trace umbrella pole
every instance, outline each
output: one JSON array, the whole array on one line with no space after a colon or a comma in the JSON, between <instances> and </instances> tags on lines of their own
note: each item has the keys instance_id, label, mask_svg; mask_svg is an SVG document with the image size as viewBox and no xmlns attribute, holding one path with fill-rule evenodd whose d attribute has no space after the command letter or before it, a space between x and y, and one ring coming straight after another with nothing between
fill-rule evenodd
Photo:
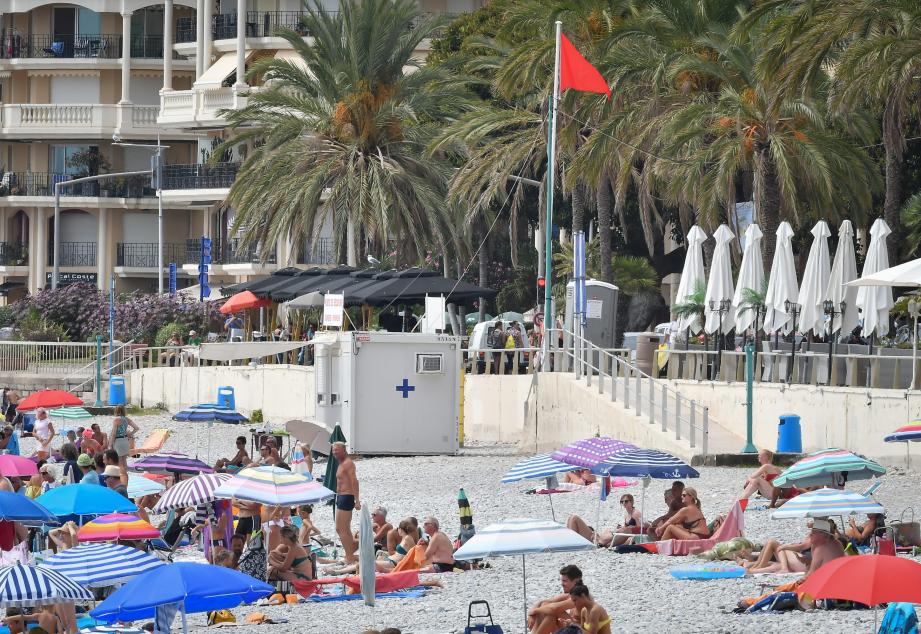
<instances>
[{"instance_id":1,"label":"umbrella pole","mask_svg":"<svg viewBox=\"0 0 921 634\"><path fill-rule=\"evenodd\" d=\"M527 619L528 611L526 581L526 571L525 556L523 553L522 558L523 601L524 615L524 630L525 634L527 634Z\"/></svg>"},{"instance_id":2,"label":"umbrella pole","mask_svg":"<svg viewBox=\"0 0 921 634\"><path fill-rule=\"evenodd\" d=\"M548 494L548 499L550 506L552 519L555 523L555 513L554 508L552 502L552 494Z\"/></svg>"},{"instance_id":3,"label":"umbrella pole","mask_svg":"<svg viewBox=\"0 0 921 634\"><path fill-rule=\"evenodd\" d=\"M184 601L181 607L181 616L182 630L183 634L188 634L188 628L186 611L184 605Z\"/></svg>"}]
</instances>

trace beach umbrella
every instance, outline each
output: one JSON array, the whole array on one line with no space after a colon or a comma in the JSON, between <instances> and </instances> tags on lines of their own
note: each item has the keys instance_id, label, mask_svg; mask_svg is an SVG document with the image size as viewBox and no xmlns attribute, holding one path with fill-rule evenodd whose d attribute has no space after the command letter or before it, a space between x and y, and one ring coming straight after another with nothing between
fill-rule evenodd
<instances>
[{"instance_id":1,"label":"beach umbrella","mask_svg":"<svg viewBox=\"0 0 921 634\"><path fill-rule=\"evenodd\" d=\"M921 564L907 558L888 555L867 555L840 557L826 563L810 574L804 582L797 587L797 593L805 594L815 599L829 598L857 602L874 608L874 632L876 632L876 607L881 604L898 602L921 603Z\"/></svg>"},{"instance_id":2,"label":"beach umbrella","mask_svg":"<svg viewBox=\"0 0 921 634\"><path fill-rule=\"evenodd\" d=\"M56 517L43 507L24 495L7 491L0 491L0 520L13 521L28 525L54 524L58 523Z\"/></svg>"},{"instance_id":3,"label":"beach umbrella","mask_svg":"<svg viewBox=\"0 0 921 634\"><path fill-rule=\"evenodd\" d=\"M67 406L53 409L48 412L49 416L59 418L66 420L84 420L93 418L93 415L83 407L75 406Z\"/></svg>"},{"instance_id":4,"label":"beach umbrella","mask_svg":"<svg viewBox=\"0 0 921 634\"><path fill-rule=\"evenodd\" d=\"M695 224L689 231L686 237L687 250L680 280L675 299L673 304L681 304L687 302L690 296L701 286L706 284L702 245L706 241L707 237L703 230ZM694 334L698 333L704 325L700 321L700 316L695 314L678 320L678 331L690 330Z\"/></svg>"},{"instance_id":5,"label":"beach umbrella","mask_svg":"<svg viewBox=\"0 0 921 634\"><path fill-rule=\"evenodd\" d=\"M527 479L538 479L551 477L558 473L573 470L573 465L552 458L550 452L533 456L520 461L510 468L500 482L504 484L512 483Z\"/></svg>"},{"instance_id":6,"label":"beach umbrella","mask_svg":"<svg viewBox=\"0 0 921 634\"><path fill-rule=\"evenodd\" d=\"M591 437L574 442L551 453L551 458L575 467L592 469L601 462L626 449L636 449L635 445L616 439L608 437Z\"/></svg>"},{"instance_id":7,"label":"beach umbrella","mask_svg":"<svg viewBox=\"0 0 921 634\"><path fill-rule=\"evenodd\" d=\"M326 465L326 470L323 481L323 486L333 492L337 491L337 478L336 473L338 469L338 462L334 457L330 450ZM339 424L336 424L329 437L329 441L330 445L336 442L347 442Z\"/></svg>"},{"instance_id":8,"label":"beach umbrella","mask_svg":"<svg viewBox=\"0 0 921 634\"><path fill-rule=\"evenodd\" d=\"M735 237L729 227L722 223L713 235L716 243L711 263L705 298L705 331L709 334L720 332L727 333L734 327L734 322L729 311L720 312L719 307L723 301L731 301L734 295L730 243Z\"/></svg>"},{"instance_id":9,"label":"beach umbrella","mask_svg":"<svg viewBox=\"0 0 921 634\"><path fill-rule=\"evenodd\" d=\"M826 221L819 220L811 231L813 238L798 295L797 302L801 307L799 331L805 333L811 330L816 336L822 336L825 332L825 325L824 300L827 293L830 273L830 258L827 240L831 234Z\"/></svg>"},{"instance_id":10,"label":"beach umbrella","mask_svg":"<svg viewBox=\"0 0 921 634\"><path fill-rule=\"evenodd\" d=\"M192 458L182 453L170 452L162 452L140 458L128 466L133 470L177 474L188 474L213 473L213 469L209 466L196 458Z\"/></svg>"},{"instance_id":11,"label":"beach umbrella","mask_svg":"<svg viewBox=\"0 0 921 634\"><path fill-rule=\"evenodd\" d=\"M214 491L222 484L231 479L232 475L224 473L213 473L211 474L201 474L179 482L165 491L153 509L153 513L162 513L172 509L193 507L215 501Z\"/></svg>"},{"instance_id":12,"label":"beach umbrella","mask_svg":"<svg viewBox=\"0 0 921 634\"><path fill-rule=\"evenodd\" d=\"M889 332L889 312L894 304L891 287L885 286L860 286L857 291L856 302L861 311L863 321L862 332L864 336L885 335ZM885 220L879 217L873 224L870 231L871 238L864 262L862 277L869 277L876 273L889 269L888 252L886 245L886 239L892 232Z\"/></svg>"},{"instance_id":13,"label":"beach umbrella","mask_svg":"<svg viewBox=\"0 0 921 634\"><path fill-rule=\"evenodd\" d=\"M732 305L735 311L735 326L738 333L742 333L755 326L756 315L755 310L747 306L744 295L747 288L760 294L764 287L764 273L761 249L762 232L757 224L750 224L746 230L744 236L743 258L733 297Z\"/></svg>"},{"instance_id":14,"label":"beach umbrella","mask_svg":"<svg viewBox=\"0 0 921 634\"><path fill-rule=\"evenodd\" d=\"M836 315L831 327L831 332L851 333L858 324L857 288L848 284L857 278L857 271L853 229L850 220L843 220L839 228L838 235L838 243L831 269L826 297L834 306L836 311L840 310L843 301L845 309L842 314Z\"/></svg>"},{"instance_id":15,"label":"beach umbrella","mask_svg":"<svg viewBox=\"0 0 921 634\"><path fill-rule=\"evenodd\" d=\"M63 574L80 585L91 588L112 586L126 582L139 575L166 564L152 554L124 545L103 543L93 544L85 543L64 551L45 559L42 565Z\"/></svg>"},{"instance_id":16,"label":"beach umbrella","mask_svg":"<svg viewBox=\"0 0 921 634\"><path fill-rule=\"evenodd\" d=\"M488 526L481 530L454 553L455 560L471 560L499 556L521 556L522 565L523 599L525 621L527 618L527 597L525 555L541 553L574 552L595 549L594 545L579 534L555 522L522 518L516 518Z\"/></svg>"},{"instance_id":17,"label":"beach umbrella","mask_svg":"<svg viewBox=\"0 0 921 634\"><path fill-rule=\"evenodd\" d=\"M209 422L236 423L248 422L249 418L232 409L214 404L201 404L179 411L171 417L175 420L180 421Z\"/></svg>"},{"instance_id":18,"label":"beach umbrella","mask_svg":"<svg viewBox=\"0 0 921 634\"><path fill-rule=\"evenodd\" d=\"M794 234L793 229L787 221L782 221L776 232L775 250L765 300L765 318L763 326L763 330L767 335L779 330L788 335L794 327L791 315L787 313L786 302L796 302L798 298L798 285L791 241Z\"/></svg>"},{"instance_id":19,"label":"beach umbrella","mask_svg":"<svg viewBox=\"0 0 921 634\"><path fill-rule=\"evenodd\" d=\"M246 290L232 296L221 306L220 310L221 314L229 314L248 309L266 307L272 304L271 299L264 299L257 297L252 291Z\"/></svg>"},{"instance_id":20,"label":"beach umbrella","mask_svg":"<svg viewBox=\"0 0 921 634\"><path fill-rule=\"evenodd\" d=\"M28 566L17 563L0 569L0 607L8 608L12 607L23 608L65 603L88 602L93 600L92 594L73 580L54 570L41 566Z\"/></svg>"},{"instance_id":21,"label":"beach umbrella","mask_svg":"<svg viewBox=\"0 0 921 634\"><path fill-rule=\"evenodd\" d=\"M158 607L174 606L184 614L234 608L241 603L250 603L273 592L274 587L241 572L225 567L189 562L177 562L159 567L138 576L117 590L89 613L92 617L104 622L131 621L154 618Z\"/></svg>"},{"instance_id":22,"label":"beach umbrella","mask_svg":"<svg viewBox=\"0 0 921 634\"><path fill-rule=\"evenodd\" d=\"M846 450L831 448L812 453L792 465L772 481L773 486L782 488L791 486L804 487L825 486L823 485L842 486L849 480L867 479L883 475L886 471L884 467L865 457Z\"/></svg>"},{"instance_id":23,"label":"beach umbrella","mask_svg":"<svg viewBox=\"0 0 921 634\"><path fill-rule=\"evenodd\" d=\"M32 460L28 458L16 455L8 454L2 454L0 457L0 475L8 477L21 477L34 475L38 474L37 464Z\"/></svg>"},{"instance_id":24,"label":"beach umbrella","mask_svg":"<svg viewBox=\"0 0 921 634\"><path fill-rule=\"evenodd\" d=\"M506 311L496 316L495 319L509 322L516 321L520 324L525 324L525 319L523 313L512 311Z\"/></svg>"},{"instance_id":25,"label":"beach umbrella","mask_svg":"<svg viewBox=\"0 0 921 634\"><path fill-rule=\"evenodd\" d=\"M773 512L771 519L814 518L875 513L884 513L885 509L879 504L870 498L855 492L828 488L823 488L801 494L789 500L779 509Z\"/></svg>"},{"instance_id":26,"label":"beach umbrella","mask_svg":"<svg viewBox=\"0 0 921 634\"><path fill-rule=\"evenodd\" d=\"M73 518L82 521L82 517L90 517L115 513L133 513L138 511L137 507L128 499L119 493L107 487L76 484L71 484L54 488L38 497L35 501L62 521Z\"/></svg>"},{"instance_id":27,"label":"beach umbrella","mask_svg":"<svg viewBox=\"0 0 921 634\"><path fill-rule=\"evenodd\" d=\"M114 513L101 516L83 525L78 532L78 539L82 542L136 540L155 539L160 537L160 532L149 523L134 515L118 513Z\"/></svg>"},{"instance_id":28,"label":"beach umbrella","mask_svg":"<svg viewBox=\"0 0 921 634\"><path fill-rule=\"evenodd\" d=\"M365 605L374 607L375 601L375 552L374 535L371 517L366 504L361 509L359 520L359 536L358 553L360 577L360 587Z\"/></svg>"},{"instance_id":29,"label":"beach umbrella","mask_svg":"<svg viewBox=\"0 0 921 634\"><path fill-rule=\"evenodd\" d=\"M875 286L890 287L894 286L915 287L921 286L921 258L919 258L863 276L850 282L850 286L858 287L865 286Z\"/></svg>"},{"instance_id":30,"label":"beach umbrella","mask_svg":"<svg viewBox=\"0 0 921 634\"><path fill-rule=\"evenodd\" d=\"M78 634L148 634L147 631L129 626L121 626L123 625L113 626L97 625L91 627L80 629Z\"/></svg>"},{"instance_id":31,"label":"beach umbrella","mask_svg":"<svg viewBox=\"0 0 921 634\"><path fill-rule=\"evenodd\" d=\"M910 447L909 442L914 442L921 441L921 420L916 420L909 424L898 428L890 434L884 437L885 442L906 442L906 455L907 467L910 468Z\"/></svg>"},{"instance_id":32,"label":"beach umbrella","mask_svg":"<svg viewBox=\"0 0 921 634\"><path fill-rule=\"evenodd\" d=\"M319 423L301 420L290 420L285 423L285 429L299 441L310 446L311 450L324 455L330 454L330 431L326 426Z\"/></svg>"},{"instance_id":33,"label":"beach umbrella","mask_svg":"<svg viewBox=\"0 0 921 634\"><path fill-rule=\"evenodd\" d=\"M151 495L163 492L167 488L161 483L150 479L139 474L129 473L127 488L129 498L133 499L147 495Z\"/></svg>"},{"instance_id":34,"label":"beach umbrella","mask_svg":"<svg viewBox=\"0 0 921 634\"><path fill-rule=\"evenodd\" d=\"M215 498L244 500L274 506L292 506L317 503L335 496L334 492L308 477L275 466L263 466L243 469L213 491Z\"/></svg>"},{"instance_id":35,"label":"beach umbrella","mask_svg":"<svg viewBox=\"0 0 921 634\"><path fill-rule=\"evenodd\" d=\"M51 390L43 390L29 395L20 401L17 405L17 411L26 411L40 408L51 409L66 406L83 406L83 401L73 394L66 391L53 389Z\"/></svg>"}]
</instances>

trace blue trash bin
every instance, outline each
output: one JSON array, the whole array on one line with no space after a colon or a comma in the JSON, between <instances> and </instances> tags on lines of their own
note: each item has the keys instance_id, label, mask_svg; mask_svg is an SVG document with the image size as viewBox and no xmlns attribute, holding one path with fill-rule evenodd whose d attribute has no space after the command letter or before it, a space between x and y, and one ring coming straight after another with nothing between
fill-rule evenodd
<instances>
[{"instance_id":1,"label":"blue trash bin","mask_svg":"<svg viewBox=\"0 0 921 634\"><path fill-rule=\"evenodd\" d=\"M118 376L110 377L109 384L109 391L108 404L111 406L122 405L126 405L127 403L124 377Z\"/></svg>"},{"instance_id":2,"label":"blue trash bin","mask_svg":"<svg viewBox=\"0 0 921 634\"><path fill-rule=\"evenodd\" d=\"M231 386L221 386L218 388L217 399L217 404L222 407L225 407L231 410L235 410L235 397L234 388Z\"/></svg>"},{"instance_id":3,"label":"blue trash bin","mask_svg":"<svg viewBox=\"0 0 921 634\"><path fill-rule=\"evenodd\" d=\"M777 453L802 453L801 425L801 417L792 413L779 416L778 437L776 449Z\"/></svg>"}]
</instances>

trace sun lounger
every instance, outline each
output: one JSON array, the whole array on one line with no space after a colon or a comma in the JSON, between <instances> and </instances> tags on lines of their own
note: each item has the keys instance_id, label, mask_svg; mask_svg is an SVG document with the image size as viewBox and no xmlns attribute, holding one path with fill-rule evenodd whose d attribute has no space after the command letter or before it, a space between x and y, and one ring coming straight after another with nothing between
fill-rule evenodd
<instances>
[{"instance_id":1,"label":"sun lounger","mask_svg":"<svg viewBox=\"0 0 921 634\"><path fill-rule=\"evenodd\" d=\"M712 548L715 544L729 540L742 535L744 528L744 514L740 505L737 500L723 522L710 538L694 540L677 540L673 539L655 542L658 554L684 556L701 552Z\"/></svg>"},{"instance_id":2,"label":"sun lounger","mask_svg":"<svg viewBox=\"0 0 921 634\"><path fill-rule=\"evenodd\" d=\"M150 454L158 453L162 448L170 435L170 430L161 428L155 430L145 438L144 443L139 447L133 448L133 455Z\"/></svg>"}]
</instances>

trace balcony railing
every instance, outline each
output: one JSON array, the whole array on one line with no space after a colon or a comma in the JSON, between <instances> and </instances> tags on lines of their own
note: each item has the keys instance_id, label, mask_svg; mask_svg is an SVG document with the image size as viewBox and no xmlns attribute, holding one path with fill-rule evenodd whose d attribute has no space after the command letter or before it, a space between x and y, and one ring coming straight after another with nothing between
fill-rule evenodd
<instances>
[{"instance_id":1,"label":"balcony railing","mask_svg":"<svg viewBox=\"0 0 921 634\"><path fill-rule=\"evenodd\" d=\"M117 243L116 266L132 268L157 268L158 262L158 243ZM179 243L164 243L163 248L164 267L171 263L183 264L186 252L186 245Z\"/></svg>"},{"instance_id":2,"label":"balcony railing","mask_svg":"<svg viewBox=\"0 0 921 634\"><path fill-rule=\"evenodd\" d=\"M209 189L217 189L228 188L233 184L240 166L240 163L219 163L217 164L173 164L164 166L164 190Z\"/></svg>"},{"instance_id":3,"label":"balcony railing","mask_svg":"<svg viewBox=\"0 0 921 634\"><path fill-rule=\"evenodd\" d=\"M325 265L333 264L335 260L334 244L332 238L321 238L316 241L311 249L308 244L304 251L299 254L297 261L298 264Z\"/></svg>"},{"instance_id":4,"label":"balcony railing","mask_svg":"<svg viewBox=\"0 0 921 634\"><path fill-rule=\"evenodd\" d=\"M24 35L16 33L3 33L0 49L0 59L33 58L54 58L71 59L78 58L119 59L122 54L122 35L58 35L40 34ZM163 36L131 36L131 57L141 59L163 59ZM181 58L174 52L174 58Z\"/></svg>"},{"instance_id":5,"label":"balcony railing","mask_svg":"<svg viewBox=\"0 0 921 634\"><path fill-rule=\"evenodd\" d=\"M82 183L63 187L61 194L65 196L136 198L155 196L155 191L149 187L149 180L142 177L132 177L130 178L118 178L97 182ZM75 176L57 173L39 172L5 172L0 175L0 197L13 196L53 196L55 183L75 178Z\"/></svg>"},{"instance_id":6,"label":"balcony railing","mask_svg":"<svg viewBox=\"0 0 921 634\"><path fill-rule=\"evenodd\" d=\"M28 246L20 243L8 242L0 242L0 266L28 266Z\"/></svg>"},{"instance_id":7,"label":"balcony railing","mask_svg":"<svg viewBox=\"0 0 921 634\"><path fill-rule=\"evenodd\" d=\"M96 266L97 256L97 243L93 242L61 242L60 245L59 265L63 267L92 267ZM53 257L54 259L53 247L49 247L48 254L48 265L53 265Z\"/></svg>"},{"instance_id":8,"label":"balcony railing","mask_svg":"<svg viewBox=\"0 0 921 634\"><path fill-rule=\"evenodd\" d=\"M263 263L258 247L243 248L239 240L231 240L229 244L220 245L215 241L212 245L212 264L234 264ZM185 264L198 264L200 260L201 248L199 239L191 239L186 242ZM274 265L277 261L276 253L272 251L265 263Z\"/></svg>"},{"instance_id":9,"label":"balcony railing","mask_svg":"<svg viewBox=\"0 0 921 634\"><path fill-rule=\"evenodd\" d=\"M118 127L121 132L154 133L159 109L157 105L77 104L2 104L0 108L0 128L5 132L22 134L65 129L69 132L97 130L104 134L109 134Z\"/></svg>"}]
</instances>

